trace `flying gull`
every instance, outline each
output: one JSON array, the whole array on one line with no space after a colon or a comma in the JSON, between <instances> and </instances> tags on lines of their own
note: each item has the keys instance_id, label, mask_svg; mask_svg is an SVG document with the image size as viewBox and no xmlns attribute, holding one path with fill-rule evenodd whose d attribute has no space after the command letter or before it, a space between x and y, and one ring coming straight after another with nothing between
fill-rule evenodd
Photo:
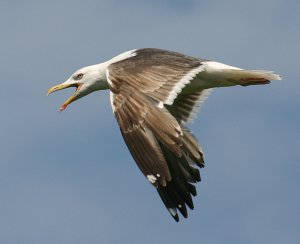
<instances>
[{"instance_id":1,"label":"flying gull","mask_svg":"<svg viewBox=\"0 0 300 244\"><path fill-rule=\"evenodd\" d=\"M169 212L175 220L179 221L178 211L187 219L187 207L194 209L192 197L197 195L194 183L201 181L199 168L205 167L202 148L196 138L186 126L187 122L193 120L201 104L206 98L214 87L225 87L239 85L243 86L268 84L272 80L281 80L280 76L271 71L259 70L246 70L209 60L196 58L175 52L151 48L145 48L125 52L105 62L79 69L64 82L49 89L47 94L70 87L75 87L77 91L60 107L62 112L69 104L95 91L110 89L110 99L113 112L119 124L122 135L132 156L140 169L150 183L154 186Z\"/></svg>"}]
</instances>

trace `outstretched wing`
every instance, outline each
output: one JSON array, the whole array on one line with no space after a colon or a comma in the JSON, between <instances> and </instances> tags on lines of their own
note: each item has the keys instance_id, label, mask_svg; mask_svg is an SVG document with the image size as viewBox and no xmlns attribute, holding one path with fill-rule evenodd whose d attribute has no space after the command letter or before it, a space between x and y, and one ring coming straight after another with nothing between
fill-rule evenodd
<instances>
[{"instance_id":1,"label":"outstretched wing","mask_svg":"<svg viewBox=\"0 0 300 244\"><path fill-rule=\"evenodd\" d=\"M109 65L108 69L109 75L111 78L110 87L113 92L119 90L123 86L129 86L133 88L158 102L171 105L176 97L181 91L197 74L203 70L206 66L201 63L205 61L198 59L175 52L150 48L140 49L135 51L136 55L129 58Z\"/></svg>"},{"instance_id":2,"label":"outstretched wing","mask_svg":"<svg viewBox=\"0 0 300 244\"><path fill-rule=\"evenodd\" d=\"M111 101L114 113L120 127L124 139L130 151L138 166L146 177L156 188L167 208L176 221L179 220L177 210L181 212L183 216L187 217L186 205L193 209L192 195L196 196L196 189L192 183L200 182L200 174L196 166L204 167L203 156L200 146L195 138L188 129L183 126L181 122L186 120L192 112L193 105L189 104L190 108L186 110L178 108L186 100L182 98L176 102L178 95L182 88L192 80L202 69L200 60L176 53L154 49L143 49L137 51L136 56L108 65L107 78L111 91ZM174 108L174 113L170 112L163 104L178 104ZM201 94L194 94L198 99L191 98L195 105Z\"/></svg>"}]
</instances>

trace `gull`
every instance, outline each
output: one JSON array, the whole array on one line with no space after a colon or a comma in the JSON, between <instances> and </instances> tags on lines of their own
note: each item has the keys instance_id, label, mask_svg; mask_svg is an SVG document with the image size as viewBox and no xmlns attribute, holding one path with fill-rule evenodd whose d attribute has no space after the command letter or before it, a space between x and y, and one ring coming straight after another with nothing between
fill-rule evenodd
<instances>
[{"instance_id":1,"label":"gull","mask_svg":"<svg viewBox=\"0 0 300 244\"><path fill-rule=\"evenodd\" d=\"M70 87L76 87L75 93L60 107L61 112L71 103L95 91L109 89L111 106L115 117L120 127L121 133L133 158L148 181L154 186L170 214L178 223L179 219L178 210L185 219L188 215L187 208L194 209L192 197L197 195L195 184L201 181L199 169L204 167L204 157L202 149L198 141L191 131L187 128L186 124L194 119L200 106L210 93L213 88L219 87L259 85L269 84L271 80L281 80L280 76L271 71L261 70L246 70L209 60L196 58L176 52L153 48L143 48L125 52L105 62L79 69L64 82L49 89L47 94Z\"/></svg>"}]
</instances>

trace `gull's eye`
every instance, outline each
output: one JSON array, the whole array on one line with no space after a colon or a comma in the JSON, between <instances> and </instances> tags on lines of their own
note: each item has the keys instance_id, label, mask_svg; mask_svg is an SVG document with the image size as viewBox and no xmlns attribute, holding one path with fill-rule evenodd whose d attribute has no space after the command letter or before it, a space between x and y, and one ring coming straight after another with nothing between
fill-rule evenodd
<instances>
[{"instance_id":1,"label":"gull's eye","mask_svg":"<svg viewBox=\"0 0 300 244\"><path fill-rule=\"evenodd\" d=\"M77 75L76 78L78 80L82 79L83 75L82 73L81 73Z\"/></svg>"}]
</instances>

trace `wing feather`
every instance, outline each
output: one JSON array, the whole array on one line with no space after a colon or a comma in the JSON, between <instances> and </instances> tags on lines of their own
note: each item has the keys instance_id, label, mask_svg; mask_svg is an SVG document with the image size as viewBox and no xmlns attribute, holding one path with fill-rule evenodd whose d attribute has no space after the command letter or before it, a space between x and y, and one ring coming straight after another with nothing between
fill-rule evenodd
<instances>
[{"instance_id":1,"label":"wing feather","mask_svg":"<svg viewBox=\"0 0 300 244\"><path fill-rule=\"evenodd\" d=\"M120 127L122 135L133 157L141 171L156 188L168 210L175 220L179 220L177 210L185 217L187 217L187 206L193 210L192 196L196 196L196 190L193 184L201 180L198 166L203 167L204 163L202 150L197 140L188 129L184 127L182 122L186 121L202 95L197 93L190 96L177 96L180 92L200 70L201 64L200 60L176 53L165 51L149 49L142 51L137 55L125 60L112 64L108 68L107 77L111 90L111 98L113 110ZM170 107L161 106L161 104L171 104L175 103Z\"/></svg>"},{"instance_id":2,"label":"wing feather","mask_svg":"<svg viewBox=\"0 0 300 244\"><path fill-rule=\"evenodd\" d=\"M186 93L182 93L177 96L172 105L166 105L167 108L172 114L179 122L184 124L193 121L202 104L206 99L210 93L211 93L212 89L206 89L194 92L185 94Z\"/></svg>"},{"instance_id":3,"label":"wing feather","mask_svg":"<svg viewBox=\"0 0 300 244\"><path fill-rule=\"evenodd\" d=\"M193 78L204 69L202 67L202 62L205 61L175 52L168 51L157 49L140 49L136 51L136 55L128 59L113 63L108 66L109 74L109 82L112 90L117 91L121 89L121 86L128 85L142 93L156 100L167 104L171 104L178 94L186 84L190 83Z\"/></svg>"},{"instance_id":4,"label":"wing feather","mask_svg":"<svg viewBox=\"0 0 300 244\"><path fill-rule=\"evenodd\" d=\"M181 156L181 129L175 118L164 108L159 108L144 96L133 89L126 89L126 91L122 90L118 94L114 94L113 104L115 112L115 116L120 126L121 131L125 141L132 155L143 173L146 177L151 176L159 179L159 183L166 186L166 181L170 181L171 178L167 163L158 144L158 140L168 147L168 148L174 155ZM157 181L153 183L157 186Z\"/></svg>"}]
</instances>

